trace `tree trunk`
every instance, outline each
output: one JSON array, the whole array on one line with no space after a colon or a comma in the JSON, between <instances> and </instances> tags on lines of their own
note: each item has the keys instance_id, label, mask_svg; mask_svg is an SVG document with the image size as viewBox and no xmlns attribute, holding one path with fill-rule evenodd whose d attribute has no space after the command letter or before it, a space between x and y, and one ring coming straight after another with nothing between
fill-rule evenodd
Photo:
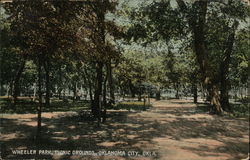
<instances>
[{"instance_id":1,"label":"tree trunk","mask_svg":"<svg viewBox=\"0 0 250 160\"><path fill-rule=\"evenodd\" d=\"M34 83L33 86L33 101L35 102L36 98L36 94L37 90L36 92L37 87L36 89L36 83Z\"/></svg>"},{"instance_id":2,"label":"tree trunk","mask_svg":"<svg viewBox=\"0 0 250 160\"><path fill-rule=\"evenodd\" d=\"M161 98L161 92L160 87L157 87L156 96L156 100L160 100Z\"/></svg>"},{"instance_id":3,"label":"tree trunk","mask_svg":"<svg viewBox=\"0 0 250 160\"><path fill-rule=\"evenodd\" d=\"M45 74L45 82L46 88L45 103L46 107L49 107L50 105L50 89L51 91L50 84L50 61L48 60L46 60L44 64Z\"/></svg>"},{"instance_id":4,"label":"tree trunk","mask_svg":"<svg viewBox=\"0 0 250 160\"><path fill-rule=\"evenodd\" d=\"M138 101L141 101L142 97L142 93L141 88L139 88L138 97Z\"/></svg>"},{"instance_id":5,"label":"tree trunk","mask_svg":"<svg viewBox=\"0 0 250 160\"><path fill-rule=\"evenodd\" d=\"M247 97L249 101L250 98L250 80L248 80L247 85ZM248 54L248 75L250 75L250 57Z\"/></svg>"},{"instance_id":6,"label":"tree trunk","mask_svg":"<svg viewBox=\"0 0 250 160\"><path fill-rule=\"evenodd\" d=\"M228 93L229 89L228 84L229 86L228 82L227 77L225 73L222 73L221 76L221 87L220 85L221 98L220 100L223 110L226 110L231 111L231 108L229 102L229 97Z\"/></svg>"},{"instance_id":7,"label":"tree trunk","mask_svg":"<svg viewBox=\"0 0 250 160\"><path fill-rule=\"evenodd\" d=\"M17 96L21 95L20 94L20 82L19 84L21 76L25 67L25 65L26 61L24 60L21 64L21 65L18 71L14 81L14 91L13 95L14 107L17 101Z\"/></svg>"},{"instance_id":8,"label":"tree trunk","mask_svg":"<svg viewBox=\"0 0 250 160\"><path fill-rule=\"evenodd\" d=\"M135 94L134 87L131 81L129 81L129 88L131 93L131 97L134 98L135 98Z\"/></svg>"},{"instance_id":9,"label":"tree trunk","mask_svg":"<svg viewBox=\"0 0 250 160\"><path fill-rule=\"evenodd\" d=\"M210 112L218 114L220 114L224 111L223 110L220 103L219 98L220 94L219 96L219 91L217 86L215 85L213 85L210 89L211 101L212 109L211 107Z\"/></svg>"},{"instance_id":10,"label":"tree trunk","mask_svg":"<svg viewBox=\"0 0 250 160\"><path fill-rule=\"evenodd\" d=\"M177 84L175 84L175 89L176 91L175 98L178 99L180 98L179 93L179 85Z\"/></svg>"},{"instance_id":11,"label":"tree trunk","mask_svg":"<svg viewBox=\"0 0 250 160\"><path fill-rule=\"evenodd\" d=\"M1 76L0 77L0 96L3 96L4 94L3 90L4 86L3 88L3 83L1 83ZM0 73L1 74L1 70Z\"/></svg>"},{"instance_id":12,"label":"tree trunk","mask_svg":"<svg viewBox=\"0 0 250 160\"><path fill-rule=\"evenodd\" d=\"M204 27L205 29L205 24L207 9L207 2L206 0L204 1L198 1L194 2L197 3L200 9L199 10L200 12L197 18L198 21L196 25L191 28L193 28L194 38L194 43L195 51L198 62L200 65L201 72L203 73L203 82L207 88L210 94L211 98L212 109L214 109L217 114L221 114L223 110L222 111L221 105L219 99L219 94L218 89L216 83L213 79L215 78L209 67L208 62L209 62L208 58L208 54L206 50L205 38Z\"/></svg>"},{"instance_id":13,"label":"tree trunk","mask_svg":"<svg viewBox=\"0 0 250 160\"><path fill-rule=\"evenodd\" d=\"M8 98L9 100L10 92L10 87L11 83L9 82L7 85L7 89L6 93L7 91L6 95Z\"/></svg>"},{"instance_id":14,"label":"tree trunk","mask_svg":"<svg viewBox=\"0 0 250 160\"><path fill-rule=\"evenodd\" d=\"M88 84L89 95L91 104L91 108L94 104L93 103L93 97L92 88L92 84L90 78L90 76L85 68L84 68L83 72L84 70L84 80L86 84Z\"/></svg>"},{"instance_id":15,"label":"tree trunk","mask_svg":"<svg viewBox=\"0 0 250 160\"><path fill-rule=\"evenodd\" d=\"M94 116L98 116L99 110L99 96L102 95L102 90L103 74L103 64L102 62L98 62L96 66L96 80L95 89L94 98L94 102L92 106L92 113Z\"/></svg>"},{"instance_id":16,"label":"tree trunk","mask_svg":"<svg viewBox=\"0 0 250 160\"><path fill-rule=\"evenodd\" d=\"M212 108L213 110L214 108L216 113L221 114L223 110L222 111L221 105L219 99L218 89L216 84L214 80L215 76L211 71L212 71L209 67L208 62L209 62L208 58L208 54L206 49L205 34L204 30L206 22L206 18L207 10L208 0L204 0L200 1L195 1L193 5L197 8L196 15L191 16L187 16L188 22L191 29L192 29L194 42L194 49L196 56L197 60L199 64L203 79L203 82L209 92L211 97L211 101L210 102L213 107ZM186 5L184 1L182 0L177 0L177 2L180 8L184 14L189 13ZM194 22L193 18L194 16L195 20Z\"/></svg>"},{"instance_id":17,"label":"tree trunk","mask_svg":"<svg viewBox=\"0 0 250 160\"><path fill-rule=\"evenodd\" d=\"M90 83L89 89L89 93L91 104L93 103L93 96L92 89L92 85Z\"/></svg>"},{"instance_id":18,"label":"tree trunk","mask_svg":"<svg viewBox=\"0 0 250 160\"><path fill-rule=\"evenodd\" d=\"M225 47L226 47L224 52L224 56L220 65L220 79L221 85L220 90L221 94L220 98L221 105L224 111L225 110L231 111L231 107L229 103L229 94L228 96L229 88L229 81L228 77L230 60L231 60L231 55L233 50L233 46L235 39L235 33L238 26L238 22L236 21L234 21L234 23L231 29L231 33L230 33L227 41Z\"/></svg>"},{"instance_id":19,"label":"tree trunk","mask_svg":"<svg viewBox=\"0 0 250 160\"><path fill-rule=\"evenodd\" d=\"M104 123L106 120L106 113L107 101L106 97L107 91L107 83L109 75L108 71L107 73L104 80L103 89L103 102L101 110L102 122ZM112 103L112 99L110 102Z\"/></svg>"},{"instance_id":20,"label":"tree trunk","mask_svg":"<svg viewBox=\"0 0 250 160\"><path fill-rule=\"evenodd\" d=\"M106 96L107 92L107 80L109 75L107 74L109 73L107 73L104 80L103 87L103 106L106 106L107 104L107 100Z\"/></svg>"},{"instance_id":21,"label":"tree trunk","mask_svg":"<svg viewBox=\"0 0 250 160\"><path fill-rule=\"evenodd\" d=\"M60 86L58 89L58 98L61 99L62 99L62 88Z\"/></svg>"},{"instance_id":22,"label":"tree trunk","mask_svg":"<svg viewBox=\"0 0 250 160\"><path fill-rule=\"evenodd\" d=\"M97 16L97 23L98 31L98 35L100 38L100 39L97 44L98 46L98 53L100 56L99 58L107 54L105 49L104 49L106 44L105 43L105 17L107 0L101 0L103 1L98 1L97 5L98 7L96 8L98 8L95 12ZM103 63L103 59L98 59L96 65L96 80L94 98L94 102L92 106L92 111L93 115L97 117L99 121L101 115L100 114L100 109L99 107L100 101L99 97L102 95L102 91L103 73L103 68L104 64Z\"/></svg>"},{"instance_id":23,"label":"tree trunk","mask_svg":"<svg viewBox=\"0 0 250 160\"><path fill-rule=\"evenodd\" d=\"M198 94L197 93L197 85L196 84L192 84L193 86L192 85L193 97L194 103L197 103Z\"/></svg>"},{"instance_id":24,"label":"tree trunk","mask_svg":"<svg viewBox=\"0 0 250 160\"><path fill-rule=\"evenodd\" d=\"M63 89L62 88L63 81L62 80L62 70L60 66L59 69L59 78L58 89L58 93L59 99L63 98L61 96L62 93L61 93Z\"/></svg>"},{"instance_id":25,"label":"tree trunk","mask_svg":"<svg viewBox=\"0 0 250 160\"><path fill-rule=\"evenodd\" d=\"M75 83L73 83L73 100L74 102L77 98L77 82Z\"/></svg>"},{"instance_id":26,"label":"tree trunk","mask_svg":"<svg viewBox=\"0 0 250 160\"><path fill-rule=\"evenodd\" d=\"M41 120L42 108L42 83L41 68L41 63L39 59L38 68L38 90L39 104L37 108L37 131L36 138L38 141L41 137L41 124L42 118Z\"/></svg>"},{"instance_id":27,"label":"tree trunk","mask_svg":"<svg viewBox=\"0 0 250 160\"><path fill-rule=\"evenodd\" d=\"M111 59L110 60L107 66L108 77L109 87L110 91L109 89L110 93L110 103L114 104L115 102L114 88L113 81L113 76L112 72Z\"/></svg>"}]
</instances>

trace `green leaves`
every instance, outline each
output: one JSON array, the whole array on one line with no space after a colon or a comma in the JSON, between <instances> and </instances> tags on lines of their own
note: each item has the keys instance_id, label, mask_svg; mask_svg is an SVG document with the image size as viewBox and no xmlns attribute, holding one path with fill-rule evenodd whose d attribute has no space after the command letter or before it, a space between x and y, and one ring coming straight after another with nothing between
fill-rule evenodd
<instances>
[{"instance_id":1,"label":"green leaves","mask_svg":"<svg viewBox=\"0 0 250 160\"><path fill-rule=\"evenodd\" d=\"M151 3L138 9L130 10L128 10L127 14L128 14L132 22L132 24L129 28L127 32L128 40L143 42L147 44L153 42L161 40L165 41L166 43L173 38L177 38L181 36L184 32L185 28L185 25L181 19L182 18L180 13L175 9L171 6L170 1L165 1L161 0L163 1L154 1Z\"/></svg>"}]
</instances>

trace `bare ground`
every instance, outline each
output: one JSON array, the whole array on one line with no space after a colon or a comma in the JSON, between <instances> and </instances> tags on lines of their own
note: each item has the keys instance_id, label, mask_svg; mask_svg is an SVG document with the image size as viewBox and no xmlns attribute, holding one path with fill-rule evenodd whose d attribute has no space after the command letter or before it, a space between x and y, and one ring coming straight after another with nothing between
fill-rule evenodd
<instances>
[{"instance_id":1,"label":"bare ground","mask_svg":"<svg viewBox=\"0 0 250 160\"><path fill-rule=\"evenodd\" d=\"M34 157L36 155L13 155L11 150L16 149L64 150L95 151L125 151L127 156L110 156L112 155L100 156L52 155L42 156L42 158L53 159L80 159L134 159L147 160L151 159L170 160L239 160L247 157L249 148L249 118L241 119L230 118L223 116L210 115L197 110L195 105L189 100L163 100L153 102L153 107L146 111L140 112L130 111L109 111L109 117L106 123L101 125L98 129L96 122L86 120L73 112L63 112L43 113L43 141L38 144L34 139L36 132L36 114L2 114L1 119L1 147L2 157L6 159L21 159ZM137 155L132 151L138 152Z\"/></svg>"}]
</instances>

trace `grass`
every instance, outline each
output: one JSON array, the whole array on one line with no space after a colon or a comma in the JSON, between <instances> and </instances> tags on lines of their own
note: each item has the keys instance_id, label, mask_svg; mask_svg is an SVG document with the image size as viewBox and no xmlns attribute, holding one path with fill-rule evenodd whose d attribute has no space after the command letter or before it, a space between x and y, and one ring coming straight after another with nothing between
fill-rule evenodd
<instances>
[{"instance_id":1,"label":"grass","mask_svg":"<svg viewBox=\"0 0 250 160\"><path fill-rule=\"evenodd\" d=\"M29 98L20 98L17 103L14 107L10 99L6 98L0 98L0 113L6 113L11 114L15 113L20 114L31 113L35 113L37 112L38 102L31 101L31 99ZM54 98L51 98L51 103L49 107L43 107L43 112L65 112L69 111L78 112L84 110L86 110L90 108L90 103L87 101L73 101L71 100L65 101ZM143 102L121 102L112 106L108 106L107 109L121 110L136 111L144 111L148 109L153 106L146 104L145 107Z\"/></svg>"},{"instance_id":2,"label":"grass","mask_svg":"<svg viewBox=\"0 0 250 160\"><path fill-rule=\"evenodd\" d=\"M30 99L19 99L16 105L14 107L13 105L10 100L11 99L5 98L0 98L0 101L1 113L17 113L21 114L26 113L36 113L38 105L39 105L38 102L31 101ZM49 107L45 107L43 108L43 112L60 112L75 111L77 112L81 110L88 109L90 105L89 106L89 102L85 101L74 101L76 102L71 101L65 102L62 100L55 99L51 99L51 103Z\"/></svg>"}]
</instances>

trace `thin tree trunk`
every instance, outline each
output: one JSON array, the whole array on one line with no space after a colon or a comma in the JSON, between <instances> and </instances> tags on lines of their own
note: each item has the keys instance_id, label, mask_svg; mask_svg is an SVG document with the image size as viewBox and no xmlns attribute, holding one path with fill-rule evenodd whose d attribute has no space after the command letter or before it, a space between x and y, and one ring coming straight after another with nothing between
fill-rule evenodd
<instances>
[{"instance_id":1,"label":"thin tree trunk","mask_svg":"<svg viewBox=\"0 0 250 160\"><path fill-rule=\"evenodd\" d=\"M4 92L3 92L3 84L1 83L1 76L0 76L0 96L3 96L4 95ZM1 74L1 71L0 71L0 74ZM1 69L0 69L1 70Z\"/></svg>"},{"instance_id":2,"label":"thin tree trunk","mask_svg":"<svg viewBox=\"0 0 250 160\"><path fill-rule=\"evenodd\" d=\"M36 99L36 83L34 83L33 86L33 101L37 100Z\"/></svg>"},{"instance_id":3,"label":"thin tree trunk","mask_svg":"<svg viewBox=\"0 0 250 160\"><path fill-rule=\"evenodd\" d=\"M107 100L106 96L107 92L107 85L108 73L107 73L104 80L103 87L103 106L106 106L107 104Z\"/></svg>"},{"instance_id":4,"label":"thin tree trunk","mask_svg":"<svg viewBox=\"0 0 250 160\"><path fill-rule=\"evenodd\" d=\"M90 78L90 76L85 68L84 67L83 73L84 71L84 81L87 85L88 84L89 95L91 104L91 108L94 104L93 103L93 97L92 88L92 84Z\"/></svg>"},{"instance_id":5,"label":"thin tree trunk","mask_svg":"<svg viewBox=\"0 0 250 160\"><path fill-rule=\"evenodd\" d=\"M7 85L7 93L6 94L9 100L10 94L10 83L11 85L10 81Z\"/></svg>"},{"instance_id":6,"label":"thin tree trunk","mask_svg":"<svg viewBox=\"0 0 250 160\"><path fill-rule=\"evenodd\" d=\"M46 82L45 80L46 90L45 100L45 104L48 108L50 105L50 89L51 91L50 84L50 62L48 59L47 62L46 60L44 64L45 74L45 78Z\"/></svg>"},{"instance_id":7,"label":"thin tree trunk","mask_svg":"<svg viewBox=\"0 0 250 160\"><path fill-rule=\"evenodd\" d=\"M61 96L62 92L61 94L62 90L62 82L63 84L62 77L62 70L60 66L59 69L59 81L58 85L59 83L58 88L58 93L59 99L63 98Z\"/></svg>"},{"instance_id":8,"label":"thin tree trunk","mask_svg":"<svg viewBox=\"0 0 250 160\"><path fill-rule=\"evenodd\" d=\"M14 92L14 80L12 80L10 84L10 93L8 93L12 96Z\"/></svg>"},{"instance_id":9,"label":"thin tree trunk","mask_svg":"<svg viewBox=\"0 0 250 160\"><path fill-rule=\"evenodd\" d=\"M41 63L39 59L38 68L38 90L39 104L37 108L37 133L36 137L38 141L41 137L41 124L42 118L41 120L42 108L42 83L41 68Z\"/></svg>"},{"instance_id":10,"label":"thin tree trunk","mask_svg":"<svg viewBox=\"0 0 250 160\"><path fill-rule=\"evenodd\" d=\"M194 86L192 87L193 93L193 97L194 103L197 103L198 96L197 91L197 85L195 84L191 84Z\"/></svg>"},{"instance_id":11,"label":"thin tree trunk","mask_svg":"<svg viewBox=\"0 0 250 160\"><path fill-rule=\"evenodd\" d=\"M109 87L110 91L109 89L110 93L110 101L113 105L115 102L114 87L113 82L113 76L112 72L111 59L110 60L107 66L108 77Z\"/></svg>"},{"instance_id":12,"label":"thin tree trunk","mask_svg":"<svg viewBox=\"0 0 250 160\"><path fill-rule=\"evenodd\" d=\"M250 98L250 80L248 80L247 85L247 97L249 101ZM250 74L250 57L248 54L248 77ZM248 105L249 107L249 104Z\"/></svg>"},{"instance_id":13,"label":"thin tree trunk","mask_svg":"<svg viewBox=\"0 0 250 160\"><path fill-rule=\"evenodd\" d=\"M107 101L106 97L107 91L107 83L109 75L108 71L107 73L104 80L103 89L103 102L101 111L102 117L102 122L104 123L106 120L106 113Z\"/></svg>"},{"instance_id":14,"label":"thin tree trunk","mask_svg":"<svg viewBox=\"0 0 250 160\"><path fill-rule=\"evenodd\" d=\"M178 99L180 98L179 93L179 85L177 84L175 84L175 89L176 91L175 98Z\"/></svg>"},{"instance_id":15,"label":"thin tree trunk","mask_svg":"<svg viewBox=\"0 0 250 160\"><path fill-rule=\"evenodd\" d=\"M90 83L89 88L89 93L91 104L93 103L93 96L92 89L92 85Z\"/></svg>"},{"instance_id":16,"label":"thin tree trunk","mask_svg":"<svg viewBox=\"0 0 250 160\"><path fill-rule=\"evenodd\" d=\"M73 83L73 100L74 102L77 98L77 82L75 83Z\"/></svg>"}]
</instances>

